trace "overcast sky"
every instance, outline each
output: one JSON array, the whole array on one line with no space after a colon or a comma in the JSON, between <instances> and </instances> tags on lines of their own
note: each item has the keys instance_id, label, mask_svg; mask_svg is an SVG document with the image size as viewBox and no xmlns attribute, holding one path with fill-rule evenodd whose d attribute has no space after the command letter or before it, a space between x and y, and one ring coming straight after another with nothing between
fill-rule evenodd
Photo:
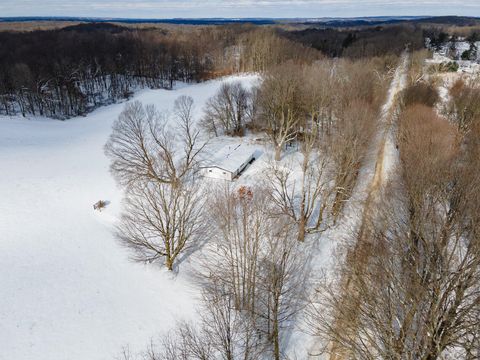
<instances>
[{"instance_id":1,"label":"overcast sky","mask_svg":"<svg viewBox=\"0 0 480 360\"><path fill-rule=\"evenodd\" d=\"M161 18L184 17L192 18L207 17L333 17L377 16L382 15L455 15L480 16L480 0L224 0L109 0L105 1L93 0L0 0L0 16L79 16L102 17L145 18Z\"/></svg>"}]
</instances>

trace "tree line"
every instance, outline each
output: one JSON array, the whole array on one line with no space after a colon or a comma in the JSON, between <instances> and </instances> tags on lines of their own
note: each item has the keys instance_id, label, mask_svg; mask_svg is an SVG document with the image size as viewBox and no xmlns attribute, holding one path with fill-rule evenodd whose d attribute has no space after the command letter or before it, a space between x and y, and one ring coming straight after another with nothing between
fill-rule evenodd
<instances>
[{"instance_id":1,"label":"tree line","mask_svg":"<svg viewBox=\"0 0 480 360\"><path fill-rule=\"evenodd\" d=\"M338 29L334 28L329 28L313 27L302 30L281 32L284 36L314 48L331 57L347 57L356 59L364 57L366 58L378 56L395 55L400 55L404 49L405 44L410 44L412 50L419 50L424 48L424 43L425 33L421 26L412 24L405 24L401 25L388 25L364 27L342 28Z\"/></svg>"},{"instance_id":2,"label":"tree line","mask_svg":"<svg viewBox=\"0 0 480 360\"><path fill-rule=\"evenodd\" d=\"M431 79L421 79L411 73L409 86L401 95L396 139L399 152L398 177L384 186L383 197L379 201L376 221L371 223L367 236L368 244L359 251L353 251L354 245L346 245L346 257L339 261L340 272L352 278L346 298L341 295L346 286L339 277L321 282L318 289L317 305L311 308L310 323L324 343L323 351L333 358L380 359L438 359L442 358L475 359L479 357L480 273L480 255L479 218L480 200L478 155L479 149L479 88L474 82L456 81L449 90L449 99L438 109L439 95Z\"/></svg>"},{"instance_id":3,"label":"tree line","mask_svg":"<svg viewBox=\"0 0 480 360\"><path fill-rule=\"evenodd\" d=\"M140 29L136 30L112 24L81 24L57 30L25 32L0 32L0 114L30 114L62 119L85 114L98 106L111 103L123 98L128 98L136 88L172 88L176 81L195 82L238 71L264 71L270 66L286 60L311 61L320 55L312 50L278 37L272 30L259 30L246 26L221 26L187 30Z\"/></svg>"},{"instance_id":4,"label":"tree line","mask_svg":"<svg viewBox=\"0 0 480 360\"><path fill-rule=\"evenodd\" d=\"M129 96L136 87L171 88L175 81L196 81L211 67L198 55L198 50L191 45L155 36L141 36L137 33L113 26L85 29L82 24L74 27L56 31L39 31L28 33L16 33L4 32L0 33L0 93L1 111L5 114L19 113L46 116L56 118L64 118L83 114L98 106Z\"/></svg>"}]
</instances>

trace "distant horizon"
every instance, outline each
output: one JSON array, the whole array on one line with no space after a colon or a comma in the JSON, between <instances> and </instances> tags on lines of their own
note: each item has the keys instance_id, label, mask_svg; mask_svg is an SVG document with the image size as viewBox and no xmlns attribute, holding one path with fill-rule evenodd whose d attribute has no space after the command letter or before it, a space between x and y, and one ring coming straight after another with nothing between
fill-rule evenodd
<instances>
[{"instance_id":1,"label":"distant horizon","mask_svg":"<svg viewBox=\"0 0 480 360\"><path fill-rule=\"evenodd\" d=\"M249 16L243 17L172 17L122 17L100 16L80 16L58 15L50 16L46 15L4 16L0 16L0 20L12 20L23 19L27 20L48 19L73 19L124 20L140 20L144 21L153 20L155 21L160 20L324 20L363 19L409 19L432 18L441 18L446 17L465 18L480 19L480 16L454 15L433 15L426 14L422 15L389 15L355 16L341 16L301 17L269 17L265 16L253 17Z\"/></svg>"},{"instance_id":2,"label":"distant horizon","mask_svg":"<svg viewBox=\"0 0 480 360\"><path fill-rule=\"evenodd\" d=\"M260 0L108 0L44 0L40 1L30 0L0 0L0 13L5 17L68 17L108 18L161 19L234 18L294 19L299 18L331 18L388 17L400 15L404 16L480 16L480 1L468 0L451 0L447 2L443 0Z\"/></svg>"}]
</instances>

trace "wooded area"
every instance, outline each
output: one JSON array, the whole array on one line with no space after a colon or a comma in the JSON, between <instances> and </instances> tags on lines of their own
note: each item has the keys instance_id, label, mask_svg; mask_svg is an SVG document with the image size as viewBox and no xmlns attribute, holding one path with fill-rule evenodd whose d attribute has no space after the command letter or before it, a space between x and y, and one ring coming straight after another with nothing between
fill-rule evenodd
<instances>
[{"instance_id":1,"label":"wooded area","mask_svg":"<svg viewBox=\"0 0 480 360\"><path fill-rule=\"evenodd\" d=\"M271 26L240 24L195 27L137 28L106 23L76 25L48 31L0 32L0 114L38 115L60 119L86 114L99 106L130 98L138 88L173 89L177 82L194 83L242 72L255 72L256 83L245 85L240 77L226 79L202 98L203 109L197 108L193 97L182 95L173 102L173 111L136 101L128 101L114 123L104 151L110 162L110 170L125 199L113 233L135 262L160 264L173 277L190 257L194 258L188 269L198 291L198 317L194 323L178 322L171 332L154 341L141 358L147 360L238 360L289 359L286 351L293 329L308 333L314 343L315 354L331 360L394 360L476 359L480 358L480 89L475 75L453 71L444 77L428 71L427 58L453 38L440 28L413 23L338 28ZM257 164L257 171L230 182L202 178L203 165L224 145L254 147L240 169ZM125 351L124 360L137 358ZM427 35L432 48L425 49ZM328 264L316 267L320 258ZM472 31L469 42L478 39Z\"/></svg>"}]
</instances>

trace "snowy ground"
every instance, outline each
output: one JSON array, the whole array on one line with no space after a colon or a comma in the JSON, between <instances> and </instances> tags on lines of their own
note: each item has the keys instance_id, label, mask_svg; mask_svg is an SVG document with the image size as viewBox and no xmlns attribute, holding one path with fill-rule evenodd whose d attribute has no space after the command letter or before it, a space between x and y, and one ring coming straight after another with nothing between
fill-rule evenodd
<instances>
[{"instance_id":1,"label":"snowy ground","mask_svg":"<svg viewBox=\"0 0 480 360\"><path fill-rule=\"evenodd\" d=\"M123 103L98 109L86 117L72 119L64 122L46 119L0 118L0 360L28 359L43 360L87 360L113 359L127 343L133 352L143 349L151 339L171 328L178 318L194 318L198 291L190 280L184 275L173 276L160 268L133 263L128 260L128 252L120 247L112 236L112 226L119 212L121 195L108 171L108 161L103 153L103 147L111 131L111 125L123 108ZM207 98L213 95L222 81L212 81L202 84L178 87L175 91L153 90L139 92L133 99L155 104L160 109L171 110L175 99L180 95L191 95L199 111ZM225 81L239 80L246 85L254 83L258 78L252 74L230 78ZM111 202L103 213L94 212L91 205L101 199ZM253 167L245 173L247 179L257 171ZM226 144L218 141L211 146L222 146Z\"/></svg>"},{"instance_id":2,"label":"snowy ground","mask_svg":"<svg viewBox=\"0 0 480 360\"><path fill-rule=\"evenodd\" d=\"M199 290L190 276L194 257L182 263L178 275L170 274L160 266L136 264L128 260L129 252L120 247L112 235L113 226L119 214L122 195L108 171L109 162L102 151L113 124L125 105L117 104L99 109L85 117L62 121L34 118L29 119L0 117L0 360L111 360L116 358L126 345L135 354L145 349L151 339L169 331L179 319L195 319ZM333 266L333 255L339 239L350 236L359 221L370 185L378 172L377 161L381 160L382 180L389 177L396 154L388 123L396 95L404 85L406 57L395 76L382 113L382 124L370 158L362 171L360 183L338 226L323 233L310 235L305 244L312 276L319 275ZM240 81L247 87L259 81L257 75L243 75L192 85L182 85L173 90L147 90L138 92L132 100L139 100L146 104L155 104L159 110L172 111L174 101L180 94L194 97L197 119L201 117L205 101L215 93L223 81ZM255 134L241 139L223 137L211 139L206 152L213 154L227 145L235 146L242 142L255 149L255 161L236 181L237 185L250 185L265 177L265 165L272 157L263 135ZM285 340L288 354L293 358L303 359L308 357L307 351L316 352L315 340L296 328ZM100 199L111 202L101 214L92 210L93 204ZM296 159L295 149L290 149L282 161L287 163ZM297 326L303 321L301 314L296 320Z\"/></svg>"}]
</instances>

